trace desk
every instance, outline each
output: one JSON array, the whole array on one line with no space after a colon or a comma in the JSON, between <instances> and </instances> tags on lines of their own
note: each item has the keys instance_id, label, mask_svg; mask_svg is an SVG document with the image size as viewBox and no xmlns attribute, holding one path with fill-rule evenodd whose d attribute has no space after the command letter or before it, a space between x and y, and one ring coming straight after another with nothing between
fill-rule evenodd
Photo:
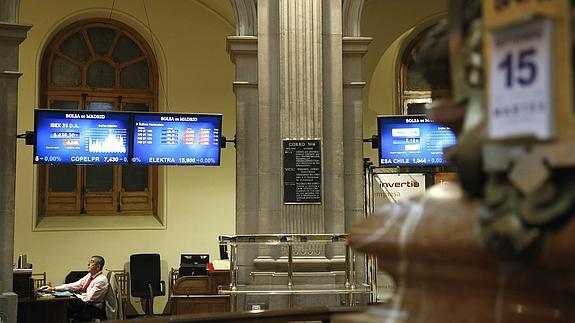
<instances>
[{"instance_id":1,"label":"desk","mask_svg":"<svg viewBox=\"0 0 575 323\"><path fill-rule=\"evenodd\" d=\"M208 313L229 312L230 310L230 295L171 295L171 315L188 314Z\"/></svg>"},{"instance_id":2,"label":"desk","mask_svg":"<svg viewBox=\"0 0 575 323\"><path fill-rule=\"evenodd\" d=\"M218 295L218 286L228 286L230 281L230 272L227 270L213 272L206 276L185 276L178 278L174 284L170 297L172 315L183 314L207 313L222 312L229 312L230 308L230 295Z\"/></svg>"},{"instance_id":3,"label":"desk","mask_svg":"<svg viewBox=\"0 0 575 323\"><path fill-rule=\"evenodd\" d=\"M18 323L68 323L68 303L69 297L39 297L35 299L31 298L20 298L18 301Z\"/></svg>"},{"instance_id":4,"label":"desk","mask_svg":"<svg viewBox=\"0 0 575 323\"><path fill-rule=\"evenodd\" d=\"M32 269L14 269L13 274L13 291L17 294L19 298L28 298L33 297L35 290L34 286L34 282L32 278Z\"/></svg>"}]
</instances>

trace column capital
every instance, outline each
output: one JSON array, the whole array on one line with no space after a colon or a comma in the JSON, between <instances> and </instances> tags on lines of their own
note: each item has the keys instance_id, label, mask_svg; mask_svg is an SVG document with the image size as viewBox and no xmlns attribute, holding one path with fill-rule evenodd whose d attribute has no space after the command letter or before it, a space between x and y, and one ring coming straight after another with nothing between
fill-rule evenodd
<instances>
[{"instance_id":1,"label":"column capital","mask_svg":"<svg viewBox=\"0 0 575 323\"><path fill-rule=\"evenodd\" d=\"M235 62L236 55L242 55L251 54L256 55L258 48L258 37L254 36L228 36L226 40L226 47L227 51L230 56L231 60Z\"/></svg>"},{"instance_id":2,"label":"column capital","mask_svg":"<svg viewBox=\"0 0 575 323\"><path fill-rule=\"evenodd\" d=\"M13 42L19 44L25 39L27 35L27 31L32 27L32 25L18 24L12 23L0 22L0 41L7 42Z\"/></svg>"},{"instance_id":3,"label":"column capital","mask_svg":"<svg viewBox=\"0 0 575 323\"><path fill-rule=\"evenodd\" d=\"M368 50L368 47L371 42L374 39L370 37L342 37L342 49L343 55L358 55L362 56L366 54Z\"/></svg>"}]
</instances>

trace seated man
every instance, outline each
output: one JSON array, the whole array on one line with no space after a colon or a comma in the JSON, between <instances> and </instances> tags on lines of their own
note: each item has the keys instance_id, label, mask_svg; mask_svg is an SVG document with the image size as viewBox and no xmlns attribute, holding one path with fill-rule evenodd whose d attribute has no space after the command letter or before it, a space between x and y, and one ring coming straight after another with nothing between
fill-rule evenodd
<instances>
[{"instance_id":1,"label":"seated man","mask_svg":"<svg viewBox=\"0 0 575 323\"><path fill-rule=\"evenodd\" d=\"M108 279L102 272L105 261L103 257L99 256L92 256L88 264L88 274L79 280L75 282L67 284L63 284L55 287L45 286L40 287L39 291L67 291L78 292L77 297L69 301L69 313L70 317L79 321L89 320L96 318L105 319L105 306L104 301L109 285Z\"/></svg>"}]
</instances>

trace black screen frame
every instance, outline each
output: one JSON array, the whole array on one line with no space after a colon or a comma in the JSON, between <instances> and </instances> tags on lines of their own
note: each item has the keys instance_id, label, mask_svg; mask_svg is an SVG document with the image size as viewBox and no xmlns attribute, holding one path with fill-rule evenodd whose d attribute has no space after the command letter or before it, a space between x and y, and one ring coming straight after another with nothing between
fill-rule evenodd
<instances>
[{"instance_id":1,"label":"black screen frame","mask_svg":"<svg viewBox=\"0 0 575 323\"><path fill-rule=\"evenodd\" d=\"M131 121L132 129L132 133L131 140L132 140L130 160L130 164L134 165L165 166L221 166L222 152L223 128L223 114L219 113L193 113L171 112L133 112ZM212 164L202 163L188 164L190 163L147 163L142 161L138 162L134 162L134 153L135 145L134 140L136 125L136 117L141 115L164 116L181 116L192 117L196 116L219 117L219 132L218 159L217 163Z\"/></svg>"},{"instance_id":2,"label":"black screen frame","mask_svg":"<svg viewBox=\"0 0 575 323\"><path fill-rule=\"evenodd\" d=\"M420 173L441 172L450 172L455 171L455 166L451 164L444 158L445 154L441 154L444 160L443 164L381 164L383 146L382 139L382 122L379 120L385 119L389 120L394 119L402 119L404 120L410 118L424 118L431 121L433 124L439 124L429 119L426 115L418 114L414 114L412 115L378 115L376 120L377 124L377 136L378 158L377 158L379 167L384 168L393 168L398 169L398 172L403 173L416 172ZM450 128L454 135L456 134ZM446 127L445 125L441 125ZM457 145L456 141L455 145Z\"/></svg>"},{"instance_id":3,"label":"black screen frame","mask_svg":"<svg viewBox=\"0 0 575 323\"><path fill-rule=\"evenodd\" d=\"M125 111L89 110L74 110L58 109L36 108L34 110L34 114L33 155L32 160L33 164L42 165L84 165L95 166L118 165L127 165L131 164L132 150L133 146L131 136L133 132L133 118L132 113ZM118 162L96 163L68 162L52 162L36 161L38 142L38 136L40 135L38 131L38 118L41 113L55 114L62 113L87 114L127 115L129 119L127 126L127 131L128 137L126 141L128 148L127 156L128 160L127 162Z\"/></svg>"}]
</instances>

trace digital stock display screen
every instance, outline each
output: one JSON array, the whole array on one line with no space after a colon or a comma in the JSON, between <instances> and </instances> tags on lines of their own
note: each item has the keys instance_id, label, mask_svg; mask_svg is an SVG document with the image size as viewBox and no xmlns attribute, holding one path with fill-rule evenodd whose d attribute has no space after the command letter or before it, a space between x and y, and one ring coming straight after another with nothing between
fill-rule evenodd
<instances>
[{"instance_id":1,"label":"digital stock display screen","mask_svg":"<svg viewBox=\"0 0 575 323\"><path fill-rule=\"evenodd\" d=\"M378 116L379 154L380 166L434 166L447 165L443 157L443 149L456 144L456 136L449 127L437 124L423 116L417 115L408 115L404 116Z\"/></svg>"},{"instance_id":2,"label":"digital stock display screen","mask_svg":"<svg viewBox=\"0 0 575 323\"><path fill-rule=\"evenodd\" d=\"M130 114L118 112L63 110L49 110L35 109L35 130L34 163L63 164L67 163L76 164L110 164L129 163L130 145L131 121Z\"/></svg>"},{"instance_id":3,"label":"digital stock display screen","mask_svg":"<svg viewBox=\"0 0 575 323\"><path fill-rule=\"evenodd\" d=\"M222 115L216 114L179 114L145 113L135 113L133 117L133 153L131 163L142 164L175 165L205 165L216 166L220 164L220 143L222 119Z\"/></svg>"}]
</instances>

